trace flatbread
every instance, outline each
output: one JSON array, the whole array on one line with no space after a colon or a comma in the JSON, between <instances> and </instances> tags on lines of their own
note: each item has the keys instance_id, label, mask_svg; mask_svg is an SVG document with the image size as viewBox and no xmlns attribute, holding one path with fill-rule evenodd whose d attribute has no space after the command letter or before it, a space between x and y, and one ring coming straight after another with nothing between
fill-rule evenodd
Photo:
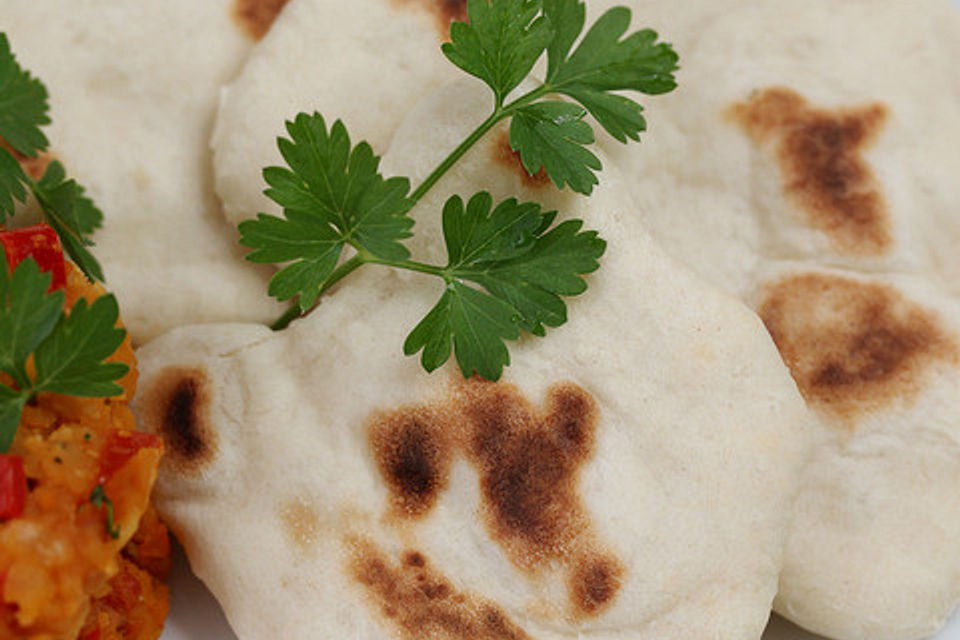
<instances>
[{"instance_id":1,"label":"flatbread","mask_svg":"<svg viewBox=\"0 0 960 640\"><path fill-rule=\"evenodd\" d=\"M934 634L960 600L960 400L956 354L960 325L956 303L960 229L960 78L952 63L960 37L960 13L947 2L844 1L779 2L739 1L724 5L688 1L668 5L634 1L631 6L675 41L683 59L679 90L649 105L651 130L638 148L607 147L624 169L653 235L673 254L704 276L747 301L766 321L818 420L818 450L805 482L775 609L803 626L834 639L907 640Z\"/></svg>"},{"instance_id":2,"label":"flatbread","mask_svg":"<svg viewBox=\"0 0 960 640\"><path fill-rule=\"evenodd\" d=\"M263 167L282 164L275 138L286 133L282 124L300 112L320 112L331 121L342 118L355 141L367 140L378 154L385 152L391 136L413 102L431 89L463 75L439 50L447 36L451 19L465 19L466 0L354 0L348 3L337 0L292 0L266 36L249 58L240 75L223 90L213 141L216 189L223 203L227 219L235 224L262 211L279 214L277 206L262 194L265 185L260 173Z\"/></svg>"},{"instance_id":3,"label":"flatbread","mask_svg":"<svg viewBox=\"0 0 960 640\"><path fill-rule=\"evenodd\" d=\"M429 375L400 350L404 337L440 294L443 285L419 275L364 267L309 315L278 335L253 325L185 326L139 349L142 393L135 406L142 425L165 436L169 452L158 484L157 503L186 549L193 569L218 598L239 638L464 639L759 639L776 587L792 498L805 460L807 411L758 318L669 259L651 242L615 171L608 172L589 200L529 179L511 154L504 154L505 129L492 131L416 208L415 259L437 259L437 221L443 200L452 192L471 194L480 184L498 197L537 198L566 216L582 216L610 242L601 269L589 277L589 290L569 303L570 321L542 338L523 339L512 347L512 363L499 383L463 380L453 364ZM414 182L484 115L486 90L467 80L428 100L398 132L383 165L386 174L410 173Z\"/></svg>"},{"instance_id":4,"label":"flatbread","mask_svg":"<svg viewBox=\"0 0 960 640\"><path fill-rule=\"evenodd\" d=\"M175 0L128 3L105 0L42 0L27 3L16 0L0 0L3 26L21 63L44 81L50 93L52 125L47 129L52 155L62 161L70 175L83 184L105 215L104 227L95 234L95 253L103 267L110 289L116 293L133 339L139 343L180 323L231 320L268 321L283 310L265 294L269 271L245 262L236 241L237 232L224 222L213 189L208 145L219 87L235 74L254 41L246 30L264 27L268 14L253 12L257 2Z\"/></svg>"}]
</instances>

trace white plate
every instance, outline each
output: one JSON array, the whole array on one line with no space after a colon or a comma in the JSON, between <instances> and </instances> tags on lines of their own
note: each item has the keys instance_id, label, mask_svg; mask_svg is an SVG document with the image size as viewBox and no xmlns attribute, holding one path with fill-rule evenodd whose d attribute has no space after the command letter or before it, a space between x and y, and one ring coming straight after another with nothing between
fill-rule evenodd
<instances>
[{"instance_id":1,"label":"white plate","mask_svg":"<svg viewBox=\"0 0 960 640\"><path fill-rule=\"evenodd\" d=\"M170 581L172 600L171 612L160 640L238 640L230 628L217 602L201 582L191 574L184 557L178 548ZM826 640L802 630L778 617L774 616L761 640ZM960 640L960 610L958 610L945 628L930 640ZM952 1L960 7L960 0Z\"/></svg>"}]
</instances>

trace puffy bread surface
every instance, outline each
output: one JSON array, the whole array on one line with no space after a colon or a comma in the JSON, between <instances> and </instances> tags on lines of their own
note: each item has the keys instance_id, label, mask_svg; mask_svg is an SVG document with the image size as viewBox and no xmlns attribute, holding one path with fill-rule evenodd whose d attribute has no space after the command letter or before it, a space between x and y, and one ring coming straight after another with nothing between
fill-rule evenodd
<instances>
[{"instance_id":1,"label":"puffy bread surface","mask_svg":"<svg viewBox=\"0 0 960 640\"><path fill-rule=\"evenodd\" d=\"M817 418L815 459L806 477L775 609L813 631L842 640L912 640L933 635L960 601L960 368L957 361L960 326L957 306L960 223L960 78L953 65L960 38L960 11L942 1L734 2L630 3L633 8L674 41L683 56L679 90L649 105L651 129L641 150L607 145L623 168L651 232L667 251L759 310Z\"/></svg>"},{"instance_id":2,"label":"puffy bread surface","mask_svg":"<svg viewBox=\"0 0 960 640\"><path fill-rule=\"evenodd\" d=\"M808 412L758 317L666 257L644 232L621 179L611 169L590 199L529 182L512 156L503 157L504 129L489 134L414 210L418 234L412 245L416 259L438 259L438 217L445 196L488 187L497 199L512 195L544 202L563 216L582 216L610 242L600 270L589 277L589 291L569 302L570 321L542 338L523 339L512 348L512 363L499 383L463 380L453 365L428 375L400 350L404 337L441 294L441 286L422 276L367 267L353 274L310 315L278 335L253 325L210 325L178 329L139 349L142 391L135 406L142 425L165 436L168 447L156 501L186 549L193 569L215 593L240 638L463 639L759 639L775 590L790 509L806 454ZM486 90L468 80L429 99L398 132L384 165L385 174L409 174L415 183L484 116Z\"/></svg>"},{"instance_id":3,"label":"puffy bread surface","mask_svg":"<svg viewBox=\"0 0 960 640\"><path fill-rule=\"evenodd\" d=\"M462 75L440 52L440 45L446 38L451 20L465 17L465 1L409 0L291 0L239 74L222 92L214 139L216 190L223 202L226 216L233 224L263 211L279 213L279 208L262 194L261 168L283 163L276 146L276 137L286 134L282 124L300 112L320 112L330 123L341 118L352 134L369 142L379 155L387 149L391 136L418 95Z\"/></svg>"},{"instance_id":4,"label":"puffy bread surface","mask_svg":"<svg viewBox=\"0 0 960 640\"><path fill-rule=\"evenodd\" d=\"M181 323L230 320L267 321L281 311L265 294L269 272L244 261L236 240L236 230L224 221L212 188L209 143L219 88L236 73L252 42L237 17L235 0L113 2L106 0L0 0L4 29L20 62L43 80L50 94L52 124L47 128L51 154L65 165L68 174L82 184L104 213L104 226L94 234L95 254L103 266L108 286L118 297L127 327L138 343Z\"/></svg>"}]
</instances>

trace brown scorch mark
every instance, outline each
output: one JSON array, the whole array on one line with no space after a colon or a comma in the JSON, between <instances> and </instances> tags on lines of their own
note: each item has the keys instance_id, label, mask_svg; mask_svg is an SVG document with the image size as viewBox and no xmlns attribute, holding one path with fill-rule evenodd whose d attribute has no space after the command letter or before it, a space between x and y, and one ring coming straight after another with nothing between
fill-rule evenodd
<instances>
[{"instance_id":1,"label":"brown scorch mark","mask_svg":"<svg viewBox=\"0 0 960 640\"><path fill-rule=\"evenodd\" d=\"M269 30L277 16L289 0L236 0L233 9L233 16L247 35L256 41L263 38Z\"/></svg>"},{"instance_id":2,"label":"brown scorch mark","mask_svg":"<svg viewBox=\"0 0 960 640\"><path fill-rule=\"evenodd\" d=\"M442 574L431 567L425 555L416 551L406 551L399 563L392 562L388 555L369 540L351 541L351 571L355 580L361 584L386 621L402 640L532 640L527 634L507 617L505 613L494 603L472 594L462 592Z\"/></svg>"},{"instance_id":3,"label":"brown scorch mark","mask_svg":"<svg viewBox=\"0 0 960 640\"><path fill-rule=\"evenodd\" d=\"M511 148L507 132L501 132L493 148L494 158L497 163L516 173L520 176L524 186L532 188L545 187L551 183L550 179L545 170L541 167L537 173L531 175L524 166L519 153Z\"/></svg>"},{"instance_id":4,"label":"brown scorch mark","mask_svg":"<svg viewBox=\"0 0 960 640\"><path fill-rule=\"evenodd\" d=\"M892 243L888 211L877 180L862 156L863 150L876 138L887 117L887 108L881 104L830 110L814 108L801 96L787 88L769 88L756 93L748 102L734 105L730 113L757 143L775 142L777 158L786 195L804 211L813 226L828 234L837 250L856 255L879 255L886 251Z\"/></svg>"},{"instance_id":5,"label":"brown scorch mark","mask_svg":"<svg viewBox=\"0 0 960 640\"><path fill-rule=\"evenodd\" d=\"M291 500L282 507L279 515L285 531L290 542L301 550L308 550L316 543L320 535L320 520L318 512L310 501L300 497Z\"/></svg>"},{"instance_id":6,"label":"brown scorch mark","mask_svg":"<svg viewBox=\"0 0 960 640\"><path fill-rule=\"evenodd\" d=\"M427 514L445 487L454 455L461 454L478 470L484 521L491 536L521 570L534 573L552 564L564 566L569 576L571 609L579 616L597 615L615 599L624 569L610 553L601 549L577 490L580 468L593 456L598 412L592 396L574 384L557 384L548 390L546 411L538 412L514 386L475 379L459 385L441 407L413 406L374 416L369 430L371 450L390 493L391 509L402 517L417 518Z\"/></svg>"},{"instance_id":7,"label":"brown scorch mark","mask_svg":"<svg viewBox=\"0 0 960 640\"><path fill-rule=\"evenodd\" d=\"M891 286L868 283L842 277L817 274L806 274L785 278L769 286L759 313L806 400L813 405L852 424L862 413L912 398L919 392L927 369L937 361L954 362L959 358L956 340L944 330L935 314L910 301Z\"/></svg>"},{"instance_id":8,"label":"brown scorch mark","mask_svg":"<svg viewBox=\"0 0 960 640\"><path fill-rule=\"evenodd\" d=\"M162 464L171 466L181 472L192 472L200 469L213 460L216 455L217 442L215 432L210 428L208 416L209 405L208 378L203 370L171 367L159 373L142 392L140 417L145 428L160 435L165 440L166 452Z\"/></svg>"},{"instance_id":9,"label":"brown scorch mark","mask_svg":"<svg viewBox=\"0 0 960 640\"><path fill-rule=\"evenodd\" d=\"M390 0L399 8L414 6L426 12L433 17L440 39L447 40L451 23L455 21L467 22L467 0Z\"/></svg>"},{"instance_id":10,"label":"brown scorch mark","mask_svg":"<svg viewBox=\"0 0 960 640\"><path fill-rule=\"evenodd\" d=\"M370 432L370 442L378 468L389 487L394 512L399 516L416 517L424 515L433 507L441 492L446 488L453 452L444 434L443 425L439 417L429 410L410 410L387 415L375 420Z\"/></svg>"}]
</instances>

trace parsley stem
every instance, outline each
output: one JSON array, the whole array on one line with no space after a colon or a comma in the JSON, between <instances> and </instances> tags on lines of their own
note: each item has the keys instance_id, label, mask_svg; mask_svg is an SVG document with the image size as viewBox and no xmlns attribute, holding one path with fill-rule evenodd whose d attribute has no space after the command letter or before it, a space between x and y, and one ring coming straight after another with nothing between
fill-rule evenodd
<instances>
[{"instance_id":1,"label":"parsley stem","mask_svg":"<svg viewBox=\"0 0 960 640\"><path fill-rule=\"evenodd\" d=\"M434 185L460 158L496 124L510 114L502 108L498 108L478 127L439 165L433 171L410 195L410 200L414 203L418 202Z\"/></svg>"},{"instance_id":2,"label":"parsley stem","mask_svg":"<svg viewBox=\"0 0 960 640\"><path fill-rule=\"evenodd\" d=\"M318 299L335 284L361 266L366 263L375 261L358 254L352 257L338 266L328 278L324 282L318 295ZM300 308L299 303L294 303L278 318L270 325L270 329L277 331L284 329L293 321L305 313Z\"/></svg>"}]
</instances>

